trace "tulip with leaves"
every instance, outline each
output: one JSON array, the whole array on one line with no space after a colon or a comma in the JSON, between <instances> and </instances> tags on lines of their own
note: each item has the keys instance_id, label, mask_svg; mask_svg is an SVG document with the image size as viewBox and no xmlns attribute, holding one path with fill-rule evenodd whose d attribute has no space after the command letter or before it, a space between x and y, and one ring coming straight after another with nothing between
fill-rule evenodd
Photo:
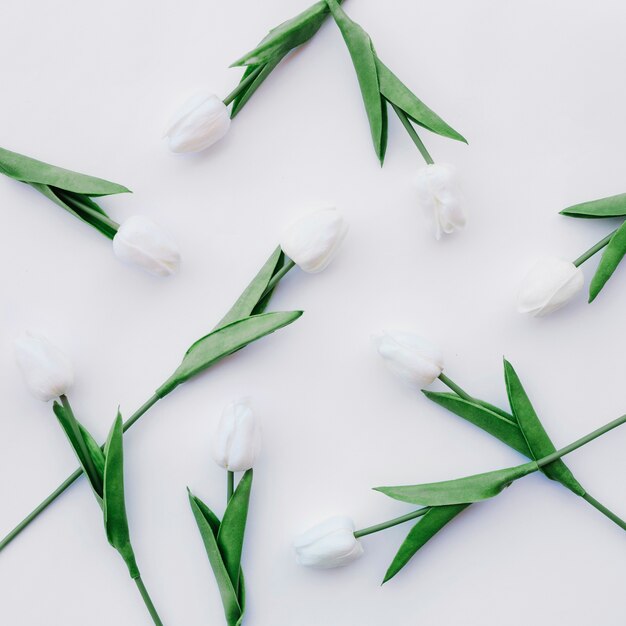
<instances>
[{"instance_id":1,"label":"tulip with leaves","mask_svg":"<svg viewBox=\"0 0 626 626\"><path fill-rule=\"evenodd\" d=\"M518 310L522 313L528 313L534 316L543 316L560 308L572 299L584 286L584 275L580 266L604 248L601 259L590 284L588 302L593 302L617 268L626 253L626 220L621 225L606 236L572 262L555 258L547 258L537 263L525 278L518 296ZM562 215L575 218L596 219L626 218L626 194L620 194L571 206L561 211Z\"/></svg>"},{"instance_id":2,"label":"tulip with leaves","mask_svg":"<svg viewBox=\"0 0 626 626\"><path fill-rule=\"evenodd\" d=\"M315 35L329 15L329 10L324 0L321 0L296 16L284 22L272 29L256 48L233 63L232 66L246 66L245 71L238 85L222 100L216 95L209 92L201 92L190 98L174 116L166 133L170 150L176 153L198 152L210 147L226 135L229 129L231 119L237 115L264 81L289 52L305 43Z\"/></svg>"},{"instance_id":3,"label":"tulip with leaves","mask_svg":"<svg viewBox=\"0 0 626 626\"><path fill-rule=\"evenodd\" d=\"M108 541L119 553L127 565L130 576L135 582L155 624L161 626L161 621L141 577L131 542L125 504L123 467L122 420L119 410L104 447L99 447L94 438L76 418L66 394L72 386L74 377L72 364L63 352L42 335L29 334L15 341L17 361L27 386L36 398L46 402L58 398L53 404L53 410L78 459L82 472L86 475L97 502L103 513L105 529Z\"/></svg>"},{"instance_id":4,"label":"tulip with leaves","mask_svg":"<svg viewBox=\"0 0 626 626\"><path fill-rule=\"evenodd\" d=\"M114 221L92 198L122 193L129 193L129 189L118 184L51 165L23 155L0 148L0 173L29 185L77 218L88 224L112 241L114 254L122 261L139 267L155 276L168 276L176 273L180 262L180 256L177 246L169 235L147 217L139 215L132 216L120 224Z\"/></svg>"},{"instance_id":5,"label":"tulip with leaves","mask_svg":"<svg viewBox=\"0 0 626 626\"><path fill-rule=\"evenodd\" d=\"M133 413L123 425L123 431L127 430L158 402L184 383L225 358L261 338L291 324L302 315L302 311L265 312L276 287L285 275L296 265L303 262L302 269L307 272L317 271L326 266L337 251L337 246L345 234L346 226L338 211L326 209L336 216L331 220L326 219L318 222L317 211L302 217L286 231L285 240L289 243L290 259L279 245L228 312L212 331L191 345L185 354L180 365L142 406ZM70 486L84 472L80 467L71 475L5 537L0 542L1 551ZM316 230L316 223L321 230Z\"/></svg>"},{"instance_id":6,"label":"tulip with leaves","mask_svg":"<svg viewBox=\"0 0 626 626\"><path fill-rule=\"evenodd\" d=\"M246 593L241 561L253 476L253 466L259 452L260 440L259 427L247 399L227 405L216 431L212 447L215 461L227 471L227 487L226 508L222 520L198 497L188 492L191 508L195 518L212 568L218 585L228 626L239 626L244 619ZM244 472L235 490L234 472Z\"/></svg>"}]
</instances>

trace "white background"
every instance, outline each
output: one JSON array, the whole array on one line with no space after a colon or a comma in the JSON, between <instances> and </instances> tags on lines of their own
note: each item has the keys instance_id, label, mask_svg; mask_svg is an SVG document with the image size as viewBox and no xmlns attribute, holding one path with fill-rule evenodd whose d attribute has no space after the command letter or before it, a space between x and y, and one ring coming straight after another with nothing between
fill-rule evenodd
<instances>
[{"instance_id":1,"label":"white background","mask_svg":"<svg viewBox=\"0 0 626 626\"><path fill-rule=\"evenodd\" d=\"M426 102L469 139L469 146L422 133L436 160L456 164L463 182L468 228L437 243L416 206L413 180L421 159L397 119L390 119L389 153L382 171L376 161L352 65L337 28L329 21L311 43L277 68L234 123L228 137L204 155L184 157L169 154L161 138L171 112L194 90L207 87L225 96L241 75L227 65L256 44L269 28L306 7L303 1L56 2L5 0L0 11L0 146L127 185L135 194L104 199L101 204L118 222L135 213L148 214L174 234L184 256L180 275L159 280L117 262L107 240L31 190L9 179L0 178L2 302L0 324L0 533L6 533L77 465L50 408L28 396L14 364L12 340L25 329L41 330L70 353L78 374L72 400L77 414L99 439L104 439L119 403L126 417L173 371L187 346L216 323L276 245L282 228L305 209L336 204L352 225L337 260L320 276L293 271L279 288L271 308L306 310L301 319L200 376L157 405L125 438L127 496L132 538L144 578L167 625L223 624L219 595L184 493L187 484L222 514L226 477L209 459L210 433L226 402L250 394L264 428L264 453L256 468L244 562L249 590L248 624L256 626L371 626L383 624L475 625L624 624L626 557L623 531L559 485L531 475L493 501L473 507L438 535L393 581L380 588L382 577L409 526L364 538L365 557L345 569L317 573L296 566L289 546L293 535L330 514L347 513L362 527L405 513L410 508L369 490L372 486L445 479L519 463L520 455L400 384L386 372L371 348L369 335L383 328L412 328L440 343L447 356L447 373L474 394L505 407L501 355L513 361L554 441L562 446L626 411L625 267L620 268L593 306L582 295L564 311L542 320L525 319L514 311L516 285L536 258L547 253L573 258L608 233L613 224L561 218L557 211L571 204L625 191L625 9L612 1L532 1L346 2L346 10L370 32L380 57ZM119 556L106 543L100 513L85 482L80 480L0 556L0 623L8 625L148 625L149 618ZM570 456L570 467L593 495L626 517L626 432L623 428ZM588 283L597 261L585 265Z\"/></svg>"}]
</instances>

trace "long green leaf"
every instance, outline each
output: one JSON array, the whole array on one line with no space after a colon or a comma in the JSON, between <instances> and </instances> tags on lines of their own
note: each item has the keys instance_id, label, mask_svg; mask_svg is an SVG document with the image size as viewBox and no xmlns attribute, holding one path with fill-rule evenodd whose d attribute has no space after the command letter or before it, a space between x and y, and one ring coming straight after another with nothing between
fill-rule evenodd
<instances>
[{"instance_id":1,"label":"long green leaf","mask_svg":"<svg viewBox=\"0 0 626 626\"><path fill-rule=\"evenodd\" d=\"M417 485L386 487L378 487L377 490L394 499L406 502L428 506L434 506L469 503L488 499L497 495L514 481L536 471L538 467L535 461L521 465L453 480Z\"/></svg>"},{"instance_id":2,"label":"long green leaf","mask_svg":"<svg viewBox=\"0 0 626 626\"><path fill-rule=\"evenodd\" d=\"M53 404L53 410L71 445L97 499L98 503L102 505L102 496L103 498L102 486L104 466L104 457L102 452L98 445L84 427L59 403L55 401ZM85 456L85 452L91 456L91 464ZM93 474L93 468L100 473L96 475ZM81 436L82 442L77 438Z\"/></svg>"},{"instance_id":3,"label":"long green leaf","mask_svg":"<svg viewBox=\"0 0 626 626\"><path fill-rule=\"evenodd\" d=\"M155 393L160 397L164 397L176 387L220 360L256 340L292 323L302 315L302 311L278 312L266 313L242 319L220 328L210 333L193 344L186 353L181 364L174 373Z\"/></svg>"},{"instance_id":4,"label":"long green leaf","mask_svg":"<svg viewBox=\"0 0 626 626\"><path fill-rule=\"evenodd\" d=\"M105 459L104 478L104 520L107 537L109 542L121 555L128 567L131 578L139 577L139 572L130 540L130 536L125 504L123 446L123 424L121 414L118 412L105 445L104 454Z\"/></svg>"},{"instance_id":5,"label":"long green leaf","mask_svg":"<svg viewBox=\"0 0 626 626\"><path fill-rule=\"evenodd\" d=\"M470 504L456 504L431 508L412 528L403 542L388 569L383 580L383 584L395 576L409 561L423 545L424 545L438 532L448 523Z\"/></svg>"},{"instance_id":6,"label":"long green leaf","mask_svg":"<svg viewBox=\"0 0 626 626\"><path fill-rule=\"evenodd\" d=\"M218 546L215 531L216 521L219 529L219 521L208 507L189 492L190 504L202 538L208 558L216 579L221 597L228 626L235 626L240 619L242 612L236 592L233 586Z\"/></svg>"},{"instance_id":7,"label":"long green leaf","mask_svg":"<svg viewBox=\"0 0 626 626\"><path fill-rule=\"evenodd\" d=\"M376 55L376 62L380 92L384 97L406 113L414 122L431 131L442 136L467 143L466 139L420 100L402 83Z\"/></svg>"},{"instance_id":8,"label":"long green leaf","mask_svg":"<svg viewBox=\"0 0 626 626\"><path fill-rule=\"evenodd\" d=\"M519 378L512 365L505 358L504 363L505 381L510 405L528 445L530 458L537 460L552 454L556 449L540 421ZM548 477L561 483L579 496L584 496L585 492L561 458L542 468L543 473Z\"/></svg>"},{"instance_id":9,"label":"long green leaf","mask_svg":"<svg viewBox=\"0 0 626 626\"><path fill-rule=\"evenodd\" d=\"M423 391L427 398L484 430L527 457L531 457L531 453L525 438L513 417L504 418L501 411L496 412L495 408L465 400L454 393Z\"/></svg>"},{"instance_id":10,"label":"long green leaf","mask_svg":"<svg viewBox=\"0 0 626 626\"><path fill-rule=\"evenodd\" d=\"M378 75L376 57L370 37L361 26L351 20L335 0L326 0L335 21L341 32L350 53L360 86L365 107L369 121L372 138L377 156L382 164L384 157L386 145L386 130L385 113L386 103L381 96Z\"/></svg>"},{"instance_id":11,"label":"long green leaf","mask_svg":"<svg viewBox=\"0 0 626 626\"><path fill-rule=\"evenodd\" d=\"M0 147L0 172L16 180L28 183L35 183L51 186L70 191L91 196L101 196L129 192L128 188L115 183L65 169L4 149Z\"/></svg>"},{"instance_id":12,"label":"long green leaf","mask_svg":"<svg viewBox=\"0 0 626 626\"><path fill-rule=\"evenodd\" d=\"M235 117L245 105L260 86L282 60L287 53L286 51L284 54L280 53L276 55L262 65L262 69L250 85L237 95L233 103L230 115L231 119ZM244 80L251 73L256 70L259 66L255 65L249 65L246 69L240 82Z\"/></svg>"},{"instance_id":13,"label":"long green leaf","mask_svg":"<svg viewBox=\"0 0 626 626\"><path fill-rule=\"evenodd\" d=\"M216 328L220 328L238 320L245 318L251 315L258 303L267 288L269 282L276 271L282 264L284 257L282 250L279 245L273 252L258 273L242 293L235 303L223 318L221 319Z\"/></svg>"},{"instance_id":14,"label":"long green leaf","mask_svg":"<svg viewBox=\"0 0 626 626\"><path fill-rule=\"evenodd\" d=\"M249 469L245 472L231 498L228 503L217 537L217 543L230 579L235 590L239 589L239 577L241 558L251 490L253 475L253 470Z\"/></svg>"},{"instance_id":15,"label":"long green leaf","mask_svg":"<svg viewBox=\"0 0 626 626\"><path fill-rule=\"evenodd\" d=\"M590 284L589 293L589 303L594 300L611 277L626 253L626 220L611 238L602 256L593 278Z\"/></svg>"},{"instance_id":16,"label":"long green leaf","mask_svg":"<svg viewBox=\"0 0 626 626\"><path fill-rule=\"evenodd\" d=\"M328 7L323 0L316 3L301 13L273 28L258 46L233 63L231 66L256 65L269 62L277 55L284 55L292 49L304 43L315 35L328 15Z\"/></svg>"},{"instance_id":17,"label":"long green leaf","mask_svg":"<svg viewBox=\"0 0 626 626\"><path fill-rule=\"evenodd\" d=\"M626 193L591 201L571 206L561 211L560 214L572 217L583 218L605 218L626 216Z\"/></svg>"}]
</instances>

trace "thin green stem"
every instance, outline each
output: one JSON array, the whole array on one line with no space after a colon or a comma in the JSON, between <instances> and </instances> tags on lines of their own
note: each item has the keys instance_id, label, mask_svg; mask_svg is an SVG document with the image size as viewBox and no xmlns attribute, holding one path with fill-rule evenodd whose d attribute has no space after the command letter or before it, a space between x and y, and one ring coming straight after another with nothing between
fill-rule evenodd
<instances>
[{"instance_id":1,"label":"thin green stem","mask_svg":"<svg viewBox=\"0 0 626 626\"><path fill-rule=\"evenodd\" d=\"M33 521L51 504L79 478L83 472L81 467L72 474L23 520L0 541L0 552L10 543ZM144 414L160 399L157 395L153 395L150 399L143 404L123 425L123 431L125 432Z\"/></svg>"},{"instance_id":2,"label":"thin green stem","mask_svg":"<svg viewBox=\"0 0 626 626\"><path fill-rule=\"evenodd\" d=\"M573 262L574 266L578 267L585 262L599 251L608 245L611 239L618 229L616 229L588 250L575 260Z\"/></svg>"},{"instance_id":3,"label":"thin green stem","mask_svg":"<svg viewBox=\"0 0 626 626\"><path fill-rule=\"evenodd\" d=\"M411 121L402 109L398 107L392 102L389 101L393 109L416 146L427 164L434 164L434 161L421 139L418 135Z\"/></svg>"},{"instance_id":4,"label":"thin green stem","mask_svg":"<svg viewBox=\"0 0 626 626\"><path fill-rule=\"evenodd\" d=\"M246 77L224 98L223 103L227 106L234 101L237 96L242 92L249 87L250 84L254 82L263 69L264 65L260 65Z\"/></svg>"},{"instance_id":5,"label":"thin green stem","mask_svg":"<svg viewBox=\"0 0 626 626\"><path fill-rule=\"evenodd\" d=\"M285 257L285 263L281 269L271 278L264 292L259 300L263 299L267 295L271 292L285 275L295 266L295 262L291 258Z\"/></svg>"},{"instance_id":6,"label":"thin green stem","mask_svg":"<svg viewBox=\"0 0 626 626\"><path fill-rule=\"evenodd\" d=\"M83 202L75 195L66 193L63 193L63 190L57 190L57 192L62 198L62 200L68 204L89 215L98 221L106 225L116 232L119 228L120 224L115 221L108 216L94 209L94 208Z\"/></svg>"},{"instance_id":7,"label":"thin green stem","mask_svg":"<svg viewBox=\"0 0 626 626\"><path fill-rule=\"evenodd\" d=\"M234 472L230 471L227 471L227 505L230 500L234 492Z\"/></svg>"},{"instance_id":8,"label":"thin green stem","mask_svg":"<svg viewBox=\"0 0 626 626\"><path fill-rule=\"evenodd\" d=\"M60 399L70 423L72 432L80 450L80 454L84 460L86 470L91 483L95 492L101 497L103 493L103 484L101 475L96 468L91 455L88 449L69 401L66 395L61 395Z\"/></svg>"},{"instance_id":9,"label":"thin green stem","mask_svg":"<svg viewBox=\"0 0 626 626\"><path fill-rule=\"evenodd\" d=\"M438 378L455 393L460 397L468 401L474 402L476 400L442 372Z\"/></svg>"},{"instance_id":10,"label":"thin green stem","mask_svg":"<svg viewBox=\"0 0 626 626\"><path fill-rule=\"evenodd\" d=\"M566 455L619 426L626 423L626 414L625 414L570 444L541 459L537 460L537 464L539 468L543 467Z\"/></svg>"},{"instance_id":11,"label":"thin green stem","mask_svg":"<svg viewBox=\"0 0 626 626\"><path fill-rule=\"evenodd\" d=\"M412 512L385 522L380 523L354 532L354 536L358 538L384 530L405 522L415 519L424 515L430 510L430 507L425 507Z\"/></svg>"},{"instance_id":12,"label":"thin green stem","mask_svg":"<svg viewBox=\"0 0 626 626\"><path fill-rule=\"evenodd\" d=\"M626 530L626 522L590 495L589 493L585 493L585 495L581 497L610 519L624 530Z\"/></svg>"},{"instance_id":13,"label":"thin green stem","mask_svg":"<svg viewBox=\"0 0 626 626\"><path fill-rule=\"evenodd\" d=\"M134 579L137 586L139 590L143 600L149 612L152 619L157 626L164 626L159 616L148 592L140 576Z\"/></svg>"}]
</instances>

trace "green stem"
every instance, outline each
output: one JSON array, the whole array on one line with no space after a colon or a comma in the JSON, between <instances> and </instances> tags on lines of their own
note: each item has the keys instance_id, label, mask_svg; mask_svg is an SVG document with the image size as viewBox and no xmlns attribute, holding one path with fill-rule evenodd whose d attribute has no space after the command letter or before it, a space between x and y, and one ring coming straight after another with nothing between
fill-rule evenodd
<instances>
[{"instance_id":1,"label":"green stem","mask_svg":"<svg viewBox=\"0 0 626 626\"><path fill-rule=\"evenodd\" d=\"M63 193L63 190L57 190L57 194L61 196L63 201L83 212L86 213L96 220L103 224L104 224L116 232L118 231L120 224L113 220L108 216L94 209L74 195Z\"/></svg>"},{"instance_id":2,"label":"green stem","mask_svg":"<svg viewBox=\"0 0 626 626\"><path fill-rule=\"evenodd\" d=\"M285 275L295 266L295 262L291 259L285 256L285 263L281 269L271 278L264 292L259 300L263 299L267 295L271 292Z\"/></svg>"},{"instance_id":3,"label":"green stem","mask_svg":"<svg viewBox=\"0 0 626 626\"><path fill-rule=\"evenodd\" d=\"M134 579L137 586L139 590L143 600L149 612L152 619L157 626L164 626L159 616L141 577L138 577Z\"/></svg>"},{"instance_id":4,"label":"green stem","mask_svg":"<svg viewBox=\"0 0 626 626\"><path fill-rule=\"evenodd\" d=\"M227 106L234 101L235 98L242 92L249 87L250 84L254 82L254 81L261 72L265 66L261 65L254 70L246 77L224 98L223 103Z\"/></svg>"},{"instance_id":5,"label":"green stem","mask_svg":"<svg viewBox=\"0 0 626 626\"><path fill-rule=\"evenodd\" d=\"M584 494L583 499L593 506L620 527L624 530L626 530L626 522L594 498L588 493Z\"/></svg>"},{"instance_id":6,"label":"green stem","mask_svg":"<svg viewBox=\"0 0 626 626\"><path fill-rule=\"evenodd\" d=\"M234 492L234 472L230 471L227 471L227 505L230 500Z\"/></svg>"},{"instance_id":7,"label":"green stem","mask_svg":"<svg viewBox=\"0 0 626 626\"><path fill-rule=\"evenodd\" d=\"M54 491L23 520L5 537L0 542L0 552L12 541L53 502L77 480L83 472L81 467L72 474ZM125 432L144 414L160 399L157 395L153 395L150 399L143 404L123 425L123 431Z\"/></svg>"},{"instance_id":8,"label":"green stem","mask_svg":"<svg viewBox=\"0 0 626 626\"><path fill-rule=\"evenodd\" d=\"M585 262L599 251L608 245L613 236L617 231L619 229L616 229L588 250L575 260L574 259L573 264L578 267Z\"/></svg>"},{"instance_id":9,"label":"green stem","mask_svg":"<svg viewBox=\"0 0 626 626\"><path fill-rule=\"evenodd\" d=\"M418 135L411 121L402 109L398 107L392 102L389 101L393 109L416 146L427 164L434 164L434 161L421 139Z\"/></svg>"},{"instance_id":10,"label":"green stem","mask_svg":"<svg viewBox=\"0 0 626 626\"><path fill-rule=\"evenodd\" d=\"M463 399L468 401L475 402L475 399L466 392L459 386L447 376L442 372L438 378L456 394Z\"/></svg>"},{"instance_id":11,"label":"green stem","mask_svg":"<svg viewBox=\"0 0 626 626\"><path fill-rule=\"evenodd\" d=\"M384 530L405 522L415 519L424 515L430 510L430 507L425 507L412 512L385 522L362 529L354 532L354 536L358 538Z\"/></svg>"},{"instance_id":12,"label":"green stem","mask_svg":"<svg viewBox=\"0 0 626 626\"><path fill-rule=\"evenodd\" d=\"M101 497L103 493L103 486L102 477L96 468L91 455L86 445L78 423L71 407L69 400L66 395L61 395L60 398L62 404L68 417L72 432L80 450L81 455L84 460L89 479L95 492Z\"/></svg>"}]
</instances>

